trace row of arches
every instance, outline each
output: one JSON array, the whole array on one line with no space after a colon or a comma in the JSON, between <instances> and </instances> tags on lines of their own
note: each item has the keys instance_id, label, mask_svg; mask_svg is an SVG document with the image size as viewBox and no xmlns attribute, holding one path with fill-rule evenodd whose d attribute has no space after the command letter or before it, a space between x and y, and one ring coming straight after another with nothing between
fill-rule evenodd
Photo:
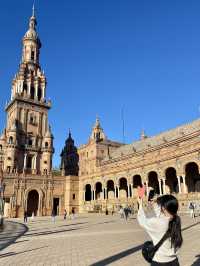
<instances>
[{"instance_id":1,"label":"row of arches","mask_svg":"<svg viewBox=\"0 0 200 266\"><path fill-rule=\"evenodd\" d=\"M191 162L186 165L185 170L185 176L178 176L175 168L171 167L167 168L165 172L165 177L159 177L157 171L152 171L148 173L146 181L143 181L141 175L138 174L133 176L131 182L125 177L121 177L117 185L115 183L113 180L108 180L104 186L99 180L95 185L93 189L91 184L86 184L85 189L85 201L88 201L102 199L118 198L131 197L137 194L138 187L142 187L142 185L146 185L148 191L150 188L155 190L156 194L175 193L183 193L200 192L200 181L199 168L197 164L193 162Z\"/></svg>"},{"instance_id":2,"label":"row of arches","mask_svg":"<svg viewBox=\"0 0 200 266\"><path fill-rule=\"evenodd\" d=\"M33 86L31 86L30 91L30 98L34 100L35 99L37 99L39 101L41 100L44 95L43 96L43 92L41 88L39 86L37 89ZM26 83L23 85L23 92L26 96L28 93L28 87Z\"/></svg>"}]
</instances>

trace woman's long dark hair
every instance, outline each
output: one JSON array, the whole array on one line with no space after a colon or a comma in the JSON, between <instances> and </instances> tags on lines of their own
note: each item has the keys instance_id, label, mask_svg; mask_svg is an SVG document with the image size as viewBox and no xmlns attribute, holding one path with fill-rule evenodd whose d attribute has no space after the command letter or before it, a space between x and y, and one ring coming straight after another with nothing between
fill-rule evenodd
<instances>
[{"instance_id":1,"label":"woman's long dark hair","mask_svg":"<svg viewBox=\"0 0 200 266\"><path fill-rule=\"evenodd\" d=\"M173 218L169 221L168 233L170 238L171 238L171 246L174 247L175 251L179 248L181 247L183 240L181 230L181 220L177 213L179 205L178 206L178 201L174 196L170 195L163 195L163 196L157 198L157 204L160 205L161 209L164 208L168 213L172 215Z\"/></svg>"}]
</instances>

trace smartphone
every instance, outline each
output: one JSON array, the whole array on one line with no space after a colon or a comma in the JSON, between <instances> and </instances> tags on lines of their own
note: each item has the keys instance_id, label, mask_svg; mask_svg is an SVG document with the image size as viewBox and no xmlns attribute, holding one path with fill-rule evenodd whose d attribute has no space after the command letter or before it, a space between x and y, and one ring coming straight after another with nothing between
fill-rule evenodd
<instances>
[{"instance_id":1,"label":"smartphone","mask_svg":"<svg viewBox=\"0 0 200 266\"><path fill-rule=\"evenodd\" d=\"M148 201L150 201L154 198L155 194L155 190L153 189L151 190L150 191L148 197Z\"/></svg>"}]
</instances>

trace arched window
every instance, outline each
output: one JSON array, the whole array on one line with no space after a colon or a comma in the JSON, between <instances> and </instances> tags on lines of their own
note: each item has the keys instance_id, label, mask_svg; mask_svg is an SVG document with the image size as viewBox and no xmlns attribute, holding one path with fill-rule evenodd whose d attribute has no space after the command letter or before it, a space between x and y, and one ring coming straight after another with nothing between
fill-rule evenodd
<instances>
[{"instance_id":1,"label":"arched window","mask_svg":"<svg viewBox=\"0 0 200 266\"><path fill-rule=\"evenodd\" d=\"M48 148L48 142L45 142L45 148Z\"/></svg>"},{"instance_id":2,"label":"arched window","mask_svg":"<svg viewBox=\"0 0 200 266\"><path fill-rule=\"evenodd\" d=\"M28 145L31 146L32 146L33 142L31 138L28 140Z\"/></svg>"},{"instance_id":3,"label":"arched window","mask_svg":"<svg viewBox=\"0 0 200 266\"><path fill-rule=\"evenodd\" d=\"M40 87L38 89L38 99L40 102L42 95L42 91Z\"/></svg>"},{"instance_id":4,"label":"arched window","mask_svg":"<svg viewBox=\"0 0 200 266\"><path fill-rule=\"evenodd\" d=\"M1 152L3 148L1 144L0 146L0 150Z\"/></svg>"},{"instance_id":5,"label":"arched window","mask_svg":"<svg viewBox=\"0 0 200 266\"><path fill-rule=\"evenodd\" d=\"M31 60L34 60L35 56L35 55L34 51L31 51Z\"/></svg>"},{"instance_id":6,"label":"arched window","mask_svg":"<svg viewBox=\"0 0 200 266\"><path fill-rule=\"evenodd\" d=\"M30 95L31 93L30 97L31 95L31 99L34 99L35 94L35 90L34 87L31 87Z\"/></svg>"},{"instance_id":7,"label":"arched window","mask_svg":"<svg viewBox=\"0 0 200 266\"><path fill-rule=\"evenodd\" d=\"M27 84L25 82L23 85L23 92L26 92L27 94Z\"/></svg>"},{"instance_id":8,"label":"arched window","mask_svg":"<svg viewBox=\"0 0 200 266\"><path fill-rule=\"evenodd\" d=\"M7 166L7 173L10 173L11 171L11 167L9 166Z\"/></svg>"},{"instance_id":9,"label":"arched window","mask_svg":"<svg viewBox=\"0 0 200 266\"><path fill-rule=\"evenodd\" d=\"M9 144L13 144L13 137L11 137L13 136L9 137Z\"/></svg>"}]
</instances>

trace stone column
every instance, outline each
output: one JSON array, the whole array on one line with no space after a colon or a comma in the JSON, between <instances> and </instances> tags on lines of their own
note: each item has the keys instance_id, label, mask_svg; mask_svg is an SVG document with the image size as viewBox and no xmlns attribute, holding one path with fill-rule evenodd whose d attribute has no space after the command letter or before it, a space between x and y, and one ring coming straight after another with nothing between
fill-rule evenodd
<instances>
[{"instance_id":1,"label":"stone column","mask_svg":"<svg viewBox=\"0 0 200 266\"><path fill-rule=\"evenodd\" d=\"M31 83L29 81L27 85L28 85L28 94L30 97L31 92L30 94L31 88Z\"/></svg>"},{"instance_id":2,"label":"stone column","mask_svg":"<svg viewBox=\"0 0 200 266\"><path fill-rule=\"evenodd\" d=\"M23 171L24 173L26 169L27 159L27 154L25 152L24 157L24 164Z\"/></svg>"},{"instance_id":3,"label":"stone column","mask_svg":"<svg viewBox=\"0 0 200 266\"><path fill-rule=\"evenodd\" d=\"M42 99L46 98L45 97L45 85L44 84L41 88L42 90Z\"/></svg>"},{"instance_id":4,"label":"stone column","mask_svg":"<svg viewBox=\"0 0 200 266\"><path fill-rule=\"evenodd\" d=\"M149 192L148 181L145 181L146 185L146 194L148 198Z\"/></svg>"},{"instance_id":5,"label":"stone column","mask_svg":"<svg viewBox=\"0 0 200 266\"><path fill-rule=\"evenodd\" d=\"M178 182L178 191L181 195L182 192L181 189L180 176L177 176Z\"/></svg>"},{"instance_id":6,"label":"stone column","mask_svg":"<svg viewBox=\"0 0 200 266\"><path fill-rule=\"evenodd\" d=\"M92 202L94 199L94 192L95 191L91 190L91 198Z\"/></svg>"},{"instance_id":7,"label":"stone column","mask_svg":"<svg viewBox=\"0 0 200 266\"><path fill-rule=\"evenodd\" d=\"M166 190L165 183L166 179L165 178L161 179L163 180L163 194L166 194Z\"/></svg>"},{"instance_id":8,"label":"stone column","mask_svg":"<svg viewBox=\"0 0 200 266\"><path fill-rule=\"evenodd\" d=\"M107 188L105 186L105 192L104 199L107 199Z\"/></svg>"},{"instance_id":9,"label":"stone column","mask_svg":"<svg viewBox=\"0 0 200 266\"><path fill-rule=\"evenodd\" d=\"M84 190L83 190L83 199L84 203L85 201L86 196L85 198L86 191Z\"/></svg>"},{"instance_id":10,"label":"stone column","mask_svg":"<svg viewBox=\"0 0 200 266\"><path fill-rule=\"evenodd\" d=\"M38 100L38 83L36 83L35 86L35 99Z\"/></svg>"},{"instance_id":11,"label":"stone column","mask_svg":"<svg viewBox=\"0 0 200 266\"><path fill-rule=\"evenodd\" d=\"M132 199L134 196L134 188L132 183L131 185L132 195Z\"/></svg>"},{"instance_id":12,"label":"stone column","mask_svg":"<svg viewBox=\"0 0 200 266\"><path fill-rule=\"evenodd\" d=\"M114 195L116 199L117 197L117 187L115 185L115 195Z\"/></svg>"},{"instance_id":13,"label":"stone column","mask_svg":"<svg viewBox=\"0 0 200 266\"><path fill-rule=\"evenodd\" d=\"M127 192L127 198L131 197L130 196L130 187L128 183L127 186L128 189L127 190L128 194Z\"/></svg>"},{"instance_id":14,"label":"stone column","mask_svg":"<svg viewBox=\"0 0 200 266\"><path fill-rule=\"evenodd\" d=\"M159 185L159 190L161 196L162 194L162 188L161 183L161 179L158 179Z\"/></svg>"},{"instance_id":15,"label":"stone column","mask_svg":"<svg viewBox=\"0 0 200 266\"><path fill-rule=\"evenodd\" d=\"M184 193L187 193L186 184L185 179L185 175L182 175L183 183L184 189Z\"/></svg>"}]
</instances>

